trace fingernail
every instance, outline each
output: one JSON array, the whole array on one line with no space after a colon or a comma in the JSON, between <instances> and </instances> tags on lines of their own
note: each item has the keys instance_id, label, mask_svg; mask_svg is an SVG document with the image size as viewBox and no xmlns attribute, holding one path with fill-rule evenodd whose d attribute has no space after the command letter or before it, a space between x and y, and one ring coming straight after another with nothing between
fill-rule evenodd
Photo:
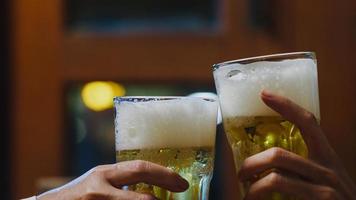
<instances>
[{"instance_id":1,"label":"fingernail","mask_svg":"<svg viewBox=\"0 0 356 200\"><path fill-rule=\"evenodd\" d=\"M262 96L269 98L273 97L275 95L273 93L268 90L264 89L261 93L261 97Z\"/></svg>"},{"instance_id":2,"label":"fingernail","mask_svg":"<svg viewBox=\"0 0 356 200\"><path fill-rule=\"evenodd\" d=\"M179 177L178 188L182 190L186 190L189 186L189 185L188 181L183 178L180 176Z\"/></svg>"}]
</instances>

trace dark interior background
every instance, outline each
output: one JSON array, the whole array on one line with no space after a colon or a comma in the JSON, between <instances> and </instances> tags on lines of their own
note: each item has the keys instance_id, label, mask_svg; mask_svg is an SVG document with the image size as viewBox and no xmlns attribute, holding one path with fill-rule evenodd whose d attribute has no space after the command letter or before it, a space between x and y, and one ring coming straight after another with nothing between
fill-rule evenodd
<instances>
[{"instance_id":1,"label":"dark interior background","mask_svg":"<svg viewBox=\"0 0 356 200\"><path fill-rule=\"evenodd\" d=\"M1 160L0 169L0 193L3 199L10 199L10 178L9 167L10 163L9 158L9 145L10 141L9 138L10 134L9 129L9 91L9 61L10 63L9 54L9 4L9 0L2 0L0 3L0 11L1 15L0 20L0 89L1 93L0 98L0 125L1 129L0 134L0 156Z\"/></svg>"},{"instance_id":2,"label":"dark interior background","mask_svg":"<svg viewBox=\"0 0 356 200\"><path fill-rule=\"evenodd\" d=\"M202 19L207 19L207 25L192 24L182 19L183 26L178 27L165 17L159 19L158 24L154 12L153 21L143 19L144 28L137 28L135 24L128 24L112 15L109 21L95 18L98 14L110 10L127 12L126 19L133 19L132 14L142 12L142 3L159 2L157 0L10 0L0 0L0 36L1 44L0 101L1 117L0 146L1 162L0 169L2 197L16 199L31 196L51 187L64 183L70 174L68 168L76 164L71 161L71 155L76 155L70 149L71 144L67 136L74 137L68 129L71 123L66 116L70 113L66 99L69 89L75 87L72 83L86 83L94 81L116 81L120 83L179 85L181 82L205 86L213 83L211 65L223 61L254 56L297 51L315 51L318 59L318 73L321 116L321 124L331 144L340 157L351 177L356 180L356 157L354 148L356 141L356 69L355 65L356 49L356 0L335 1L331 0L300 0L296 1L276 0L204 0L183 1L173 0L164 2L178 2L190 6L191 11L205 13L210 10L211 5L205 5L207 9L201 12L188 2L215 2L213 14L203 15ZM236 193L234 173L231 153L223 133L218 139L222 145L217 152L221 155L217 169L221 173L216 182L220 187L218 199L233 199ZM106 2L126 2L130 9L110 6ZM95 122L102 120L107 111L91 113ZM186 11L173 6L172 11ZM112 117L107 112L108 120L112 121ZM81 28L82 22L89 27ZM156 25L163 25L161 30ZM11 19L7 18L11 11ZM103 141L103 137L96 140ZM11 190L11 197L7 196ZM65 4L69 1L74 4Z\"/></svg>"}]
</instances>

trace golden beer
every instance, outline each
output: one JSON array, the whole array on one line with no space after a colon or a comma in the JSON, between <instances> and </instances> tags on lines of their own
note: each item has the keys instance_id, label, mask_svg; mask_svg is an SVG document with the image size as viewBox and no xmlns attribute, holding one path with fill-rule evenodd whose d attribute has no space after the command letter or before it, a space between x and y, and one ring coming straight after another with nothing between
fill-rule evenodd
<instances>
[{"instance_id":1,"label":"golden beer","mask_svg":"<svg viewBox=\"0 0 356 200\"><path fill-rule=\"evenodd\" d=\"M226 134L234 155L234 159L236 170L240 169L243 160L253 155L273 147L280 147L302 156L306 158L308 155L308 150L299 130L295 125L278 116L263 116L259 117L241 117L226 119L224 123ZM271 194L271 197L265 198L274 200L285 199L287 198L279 194ZM246 183L245 185L241 185L240 189L242 194L245 194L248 188L251 183ZM261 174L260 177L262 177L266 174Z\"/></svg>"},{"instance_id":2,"label":"golden beer","mask_svg":"<svg viewBox=\"0 0 356 200\"><path fill-rule=\"evenodd\" d=\"M214 148L210 147L197 147L193 148L164 148L160 149L134 150L127 150L117 151L116 155L118 161L139 160L144 160L156 163L169 168L178 173L190 183L189 189L183 193L173 193L155 186L144 184L138 184L130 186L130 190L142 192L152 192L158 199L199 199L199 189L200 183L205 184L209 184L210 180L209 179L213 170L214 152Z\"/></svg>"},{"instance_id":3,"label":"golden beer","mask_svg":"<svg viewBox=\"0 0 356 200\"><path fill-rule=\"evenodd\" d=\"M287 97L296 103L313 113L320 120L316 62L314 53L302 52L300 53L295 53L266 56L237 60L214 65L214 77L222 112L224 128L227 137L233 152L236 170L238 171L246 158L272 147L280 147L300 155L304 157L308 157L308 150L306 145L298 128L290 122L285 120L277 113L265 105L260 98L260 93L265 89L277 94ZM261 199L270 200L290 200L295 198L276 193L273 193ZM239 186L241 197L242 200L252 183L248 182ZM265 172L256 177L257 179L265 176L269 172Z\"/></svg>"},{"instance_id":4,"label":"golden beer","mask_svg":"<svg viewBox=\"0 0 356 200\"><path fill-rule=\"evenodd\" d=\"M144 97L138 98L127 97L115 99L116 111L115 127L116 131L116 158L118 162L132 160L144 160L159 164L171 169L179 174L190 183L189 189L181 193L174 193L166 190L159 187L142 183L127 186L124 188L134 191L145 193L150 193L163 200L197 199L208 199L209 186L212 176L214 157L215 136L216 126L217 104L215 101L188 97L181 98L175 97Z\"/></svg>"}]
</instances>

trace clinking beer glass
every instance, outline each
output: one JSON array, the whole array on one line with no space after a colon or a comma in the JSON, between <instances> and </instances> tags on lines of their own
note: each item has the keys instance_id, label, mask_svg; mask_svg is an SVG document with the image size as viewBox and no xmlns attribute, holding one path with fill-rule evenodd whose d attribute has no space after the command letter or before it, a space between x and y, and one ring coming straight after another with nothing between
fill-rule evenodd
<instances>
[{"instance_id":1,"label":"clinking beer glass","mask_svg":"<svg viewBox=\"0 0 356 200\"><path fill-rule=\"evenodd\" d=\"M208 200L209 187L212 176L214 160L214 154L216 127L217 109L217 101L210 99L206 99L191 97L118 97L114 99L116 112L115 125L116 155L117 161L140 160L144 160L156 163L169 168L178 173L188 181L190 186L187 191L180 193L173 193L159 187L142 183L126 186L123 188L137 192L150 193L163 200Z\"/></svg>"},{"instance_id":2,"label":"clinking beer glass","mask_svg":"<svg viewBox=\"0 0 356 200\"><path fill-rule=\"evenodd\" d=\"M320 122L320 118L316 59L314 53L310 52L298 52L294 53L278 54L237 60L220 63L213 66L215 82L221 108L225 133L232 149L236 170L238 171L246 158L272 147L280 147L295 153L304 157L308 157L308 150L299 130L295 125L284 119L277 113L265 105L260 98L261 91L265 89L279 95L285 96L314 114ZM278 193L273 193L263 199L269 200L294 199ZM251 182L239 185L241 199L245 196ZM257 179L267 175L269 171L260 174Z\"/></svg>"}]
</instances>

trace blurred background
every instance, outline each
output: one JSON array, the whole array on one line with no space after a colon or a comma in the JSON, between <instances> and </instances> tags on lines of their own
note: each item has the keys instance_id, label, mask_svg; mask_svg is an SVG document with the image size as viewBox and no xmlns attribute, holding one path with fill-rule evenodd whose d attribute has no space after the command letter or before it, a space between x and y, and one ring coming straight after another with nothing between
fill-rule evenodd
<instances>
[{"instance_id":1,"label":"blurred background","mask_svg":"<svg viewBox=\"0 0 356 200\"><path fill-rule=\"evenodd\" d=\"M0 139L1 169L1 192L3 199L15 199L33 195L41 191L63 183L96 165L115 162L112 99L113 95L186 95L196 92L215 92L212 74L212 64L227 60L267 54L296 51L315 51L318 59L321 123L330 141L354 180L356 176L356 157L354 149L356 141L356 67L354 62L356 54L356 0L345 0L336 2L331 0L297 1L268 0L96 0L2 0L0 4L1 22L0 98L1 132ZM231 199L234 191L231 175L221 172L232 168L231 156L223 135L218 133L220 164L214 178L213 194L226 195L217 199Z\"/></svg>"}]
</instances>

